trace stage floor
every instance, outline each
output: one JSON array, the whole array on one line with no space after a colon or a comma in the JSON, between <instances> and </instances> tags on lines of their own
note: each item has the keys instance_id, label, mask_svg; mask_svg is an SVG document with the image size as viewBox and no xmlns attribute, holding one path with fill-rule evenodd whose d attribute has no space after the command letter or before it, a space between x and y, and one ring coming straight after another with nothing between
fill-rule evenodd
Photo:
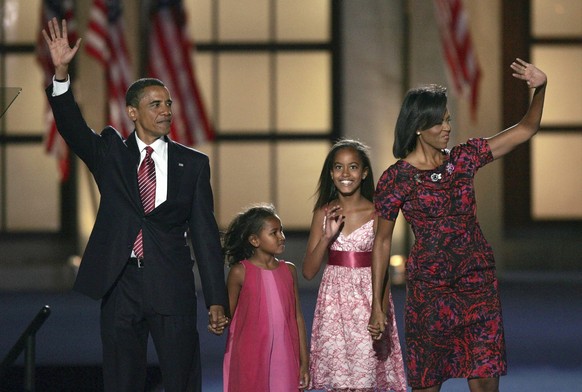
<instances>
[{"instance_id":1,"label":"stage floor","mask_svg":"<svg viewBox=\"0 0 582 392\"><path fill-rule=\"evenodd\" d=\"M500 280L509 367L508 375L501 378L501 391L568 392L582 390L582 280L566 275L553 279L528 278L527 274L512 273L511 277ZM45 305L50 305L51 314L36 336L36 386L38 391L102 391L100 370L101 354L99 331L99 303L75 293L21 293L5 292L0 294L0 359L4 357L39 310ZM203 391L222 391L221 363L226 339L209 334L206 329L206 310L200 307L199 312L204 377ZM16 365L0 383L0 391L23 391L22 354ZM313 289L302 289L301 300L308 328L310 330L317 292ZM150 391L161 391L155 353L150 343L148 382ZM399 328L402 332L402 316L405 291L402 286L392 288ZM443 384L442 392L468 391L465 380L449 380ZM199 305L203 307L203 300L199 297Z\"/></svg>"}]
</instances>

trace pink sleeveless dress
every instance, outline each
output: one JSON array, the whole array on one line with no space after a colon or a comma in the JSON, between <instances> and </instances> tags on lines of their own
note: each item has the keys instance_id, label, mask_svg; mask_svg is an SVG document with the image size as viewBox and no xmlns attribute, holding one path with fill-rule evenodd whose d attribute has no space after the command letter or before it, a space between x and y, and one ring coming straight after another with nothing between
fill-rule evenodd
<instances>
[{"instance_id":1,"label":"pink sleeveless dress","mask_svg":"<svg viewBox=\"0 0 582 392\"><path fill-rule=\"evenodd\" d=\"M269 271L256 266L246 259L240 262L245 268L245 279L239 295L237 306L229 329L223 364L223 383L225 392L267 391L278 392L297 392L299 383L299 337L296 316L296 304L293 277L286 262L280 260L278 268Z\"/></svg>"},{"instance_id":2,"label":"pink sleeveless dress","mask_svg":"<svg viewBox=\"0 0 582 392\"><path fill-rule=\"evenodd\" d=\"M389 322L382 340L373 342L367 330L371 309L372 290L371 277L371 255L374 239L374 221L370 220L358 229L346 236L342 232L330 247L330 260L325 268L319 290L312 329L310 359L311 389L329 390L356 389L362 391L385 391L406 392L405 374L391 294L388 315ZM343 261L339 264L350 266L333 265L338 258Z\"/></svg>"}]
</instances>

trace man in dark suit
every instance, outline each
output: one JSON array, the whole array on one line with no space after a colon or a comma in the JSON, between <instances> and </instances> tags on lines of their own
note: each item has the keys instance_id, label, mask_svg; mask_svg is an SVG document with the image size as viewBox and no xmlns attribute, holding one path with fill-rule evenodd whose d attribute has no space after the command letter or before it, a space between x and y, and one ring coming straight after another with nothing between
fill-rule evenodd
<instances>
[{"instance_id":1,"label":"man in dark suit","mask_svg":"<svg viewBox=\"0 0 582 392\"><path fill-rule=\"evenodd\" d=\"M82 259L74 289L95 299L101 299L101 335L103 347L103 370L105 391L143 391L146 377L148 335L151 335L158 355L165 391L199 391L201 387L199 340L196 324L196 297L193 262L188 244L190 239L200 275L209 316L209 331L220 335L228 323L224 310L227 304L223 265L218 230L214 216L208 157L198 152L168 139L172 115L170 93L160 80L150 78L137 80L126 93L127 113L135 125L135 130L125 141L113 127L107 127L98 135L88 127L74 99L70 86L68 67L80 46L80 38L71 49L67 35L66 23L52 19L43 33L50 50L55 72L53 84L47 87L47 94L59 132L73 151L84 161L97 183L101 198L96 220ZM151 204L140 197L138 168L144 160L152 162L150 172L154 178Z\"/></svg>"}]
</instances>

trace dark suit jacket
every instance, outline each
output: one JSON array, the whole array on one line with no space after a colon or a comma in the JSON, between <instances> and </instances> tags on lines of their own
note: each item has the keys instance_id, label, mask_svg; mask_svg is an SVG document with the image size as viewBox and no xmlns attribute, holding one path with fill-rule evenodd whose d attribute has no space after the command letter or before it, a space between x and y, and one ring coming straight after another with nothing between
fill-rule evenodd
<instances>
[{"instance_id":1,"label":"dark suit jacket","mask_svg":"<svg viewBox=\"0 0 582 392\"><path fill-rule=\"evenodd\" d=\"M145 261L144 276L145 287L156 311L163 314L188 314L196 310L195 280L190 250L185 237L185 232L189 232L202 283L206 306L217 304L228 309L222 256L219 235L213 211L213 198L210 182L209 160L206 155L166 138L168 145L168 181L167 200L148 214L144 214L137 183L137 168L140 156L135 138L135 131L125 141L113 127L106 127L100 135L92 131L86 123L75 101L71 90L60 96L52 97L52 84L46 90L59 132L75 154L83 160L91 172L98 186L101 196L97 217L83 256L76 280L74 289L95 299L103 298L112 287L126 265L139 230L143 228L143 237Z\"/></svg>"}]
</instances>

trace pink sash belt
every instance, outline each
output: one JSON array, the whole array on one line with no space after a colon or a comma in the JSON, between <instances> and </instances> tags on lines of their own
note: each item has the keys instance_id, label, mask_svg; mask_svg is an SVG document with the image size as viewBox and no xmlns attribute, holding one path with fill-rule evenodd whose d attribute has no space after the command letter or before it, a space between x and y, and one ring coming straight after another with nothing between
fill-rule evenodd
<instances>
[{"instance_id":1,"label":"pink sash belt","mask_svg":"<svg viewBox=\"0 0 582 392\"><path fill-rule=\"evenodd\" d=\"M329 265L342 266L347 267L354 268L371 267L371 252L338 251L334 250L329 250L328 262L326 263Z\"/></svg>"}]
</instances>

